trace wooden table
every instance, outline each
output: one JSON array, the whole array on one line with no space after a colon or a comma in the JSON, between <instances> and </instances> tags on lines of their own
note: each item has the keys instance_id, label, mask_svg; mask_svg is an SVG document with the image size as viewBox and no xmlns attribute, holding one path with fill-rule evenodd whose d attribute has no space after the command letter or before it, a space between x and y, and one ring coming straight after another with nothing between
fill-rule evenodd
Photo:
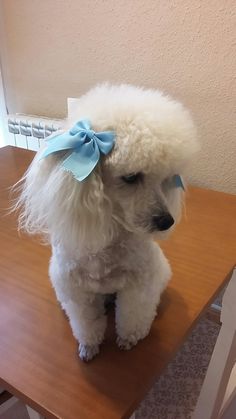
<instances>
[{"instance_id":1,"label":"wooden table","mask_svg":"<svg viewBox=\"0 0 236 419\"><path fill-rule=\"evenodd\" d=\"M236 196L192 187L187 194L187 215L167 242L163 242L162 246L171 263L174 272L172 281L163 296L158 316L154 323L149 336L132 350L127 352L119 350L115 343L114 325L111 317L105 344L101 347L101 354L88 364L81 362L77 355L77 344L72 336L68 321L57 303L47 275L50 249L42 246L34 239L17 235L15 215L7 216L5 211L9 204L7 188L16 182L23 173L33 157L33 152L11 147L0 149L0 205L2 213L0 227L0 385L8 390L48 418L77 419L108 419L127 418L131 415L153 383L165 368L194 326L197 320L224 285L235 263L236 243Z\"/></svg>"}]
</instances>

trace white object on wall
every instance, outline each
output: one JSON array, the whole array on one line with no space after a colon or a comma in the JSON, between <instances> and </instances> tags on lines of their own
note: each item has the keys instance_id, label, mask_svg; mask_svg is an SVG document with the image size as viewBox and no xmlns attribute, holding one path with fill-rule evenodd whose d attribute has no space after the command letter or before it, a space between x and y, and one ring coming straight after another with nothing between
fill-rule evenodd
<instances>
[{"instance_id":1,"label":"white object on wall","mask_svg":"<svg viewBox=\"0 0 236 419\"><path fill-rule=\"evenodd\" d=\"M33 116L29 115L19 114L14 115L8 115L7 120L8 129L9 135L8 144L13 145L18 147L32 150L36 151L44 145L44 139L54 132L60 129L63 123L63 120L55 119L53 120L46 117Z\"/></svg>"},{"instance_id":2,"label":"white object on wall","mask_svg":"<svg viewBox=\"0 0 236 419\"><path fill-rule=\"evenodd\" d=\"M61 129L65 122L65 119L51 119L45 116L36 116L21 114L13 114L6 117L8 133L8 140L7 144L16 146L22 148L28 149L36 151L40 148L44 146L44 139L56 131ZM77 98L67 98L68 115L71 116L75 113L78 105L79 99Z\"/></svg>"}]
</instances>

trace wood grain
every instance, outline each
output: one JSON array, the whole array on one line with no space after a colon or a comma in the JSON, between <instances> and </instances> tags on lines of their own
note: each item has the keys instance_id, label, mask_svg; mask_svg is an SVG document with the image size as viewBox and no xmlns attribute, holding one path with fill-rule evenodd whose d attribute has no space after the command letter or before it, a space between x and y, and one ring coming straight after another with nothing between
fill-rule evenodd
<instances>
[{"instance_id":1,"label":"wood grain","mask_svg":"<svg viewBox=\"0 0 236 419\"><path fill-rule=\"evenodd\" d=\"M6 216L6 209L9 205L9 192L7 188L18 180L32 159L34 154L28 151L11 147L0 149L0 204L2 216L0 222L0 385L49 418L76 419L107 419L128 418L155 380L162 372L185 339L197 320L225 283L230 272L235 263L236 243L236 196L191 187L187 195L187 214L170 239L161 244L171 263L174 272L172 281L163 296L159 312L148 338L138 344L132 351L122 352L116 347L113 320L111 315L109 329L100 355L88 364L81 363L76 353L77 345L73 337L67 320L56 301L47 273L50 249L42 246L36 240L25 236L19 237L17 232L15 215Z\"/></svg>"}]
</instances>

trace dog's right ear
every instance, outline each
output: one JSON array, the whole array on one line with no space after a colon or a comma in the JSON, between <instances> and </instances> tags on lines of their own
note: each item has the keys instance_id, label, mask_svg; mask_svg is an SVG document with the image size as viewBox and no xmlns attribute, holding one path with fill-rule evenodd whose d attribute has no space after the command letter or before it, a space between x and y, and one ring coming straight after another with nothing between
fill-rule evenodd
<instances>
[{"instance_id":1,"label":"dog's right ear","mask_svg":"<svg viewBox=\"0 0 236 419\"><path fill-rule=\"evenodd\" d=\"M52 155L40 160L41 152L39 152L34 159L26 173L19 183L15 186L18 191L18 197L15 205L15 209L20 211L19 218L19 229L24 230L30 234L40 234L46 242L53 244L60 243L69 250L73 251L81 246L95 252L110 242L114 233L115 226L112 217L112 206L110 201L105 194L99 164L93 172L84 181L80 182L74 178L72 174L64 170L61 166L61 157Z\"/></svg>"}]
</instances>

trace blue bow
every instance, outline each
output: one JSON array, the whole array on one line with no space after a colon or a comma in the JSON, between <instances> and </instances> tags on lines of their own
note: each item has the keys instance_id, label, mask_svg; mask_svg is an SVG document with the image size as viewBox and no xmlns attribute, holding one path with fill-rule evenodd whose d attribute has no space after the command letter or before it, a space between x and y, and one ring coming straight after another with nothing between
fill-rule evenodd
<instances>
[{"instance_id":1,"label":"blue bow","mask_svg":"<svg viewBox=\"0 0 236 419\"><path fill-rule=\"evenodd\" d=\"M185 189L182 179L180 175L174 175L173 180L174 178L174 183L175 187L181 187L184 191Z\"/></svg>"},{"instance_id":2,"label":"blue bow","mask_svg":"<svg viewBox=\"0 0 236 419\"><path fill-rule=\"evenodd\" d=\"M109 131L101 132L97 133L92 130L89 120L85 119L79 121L67 132L60 134L48 139L48 145L40 158L44 158L51 154L55 153L59 151L68 150L68 151L62 163L63 169L72 173L75 178L80 181L84 180L93 170L99 161L101 152L105 155L109 153L113 147L115 139L115 132Z\"/></svg>"}]
</instances>

